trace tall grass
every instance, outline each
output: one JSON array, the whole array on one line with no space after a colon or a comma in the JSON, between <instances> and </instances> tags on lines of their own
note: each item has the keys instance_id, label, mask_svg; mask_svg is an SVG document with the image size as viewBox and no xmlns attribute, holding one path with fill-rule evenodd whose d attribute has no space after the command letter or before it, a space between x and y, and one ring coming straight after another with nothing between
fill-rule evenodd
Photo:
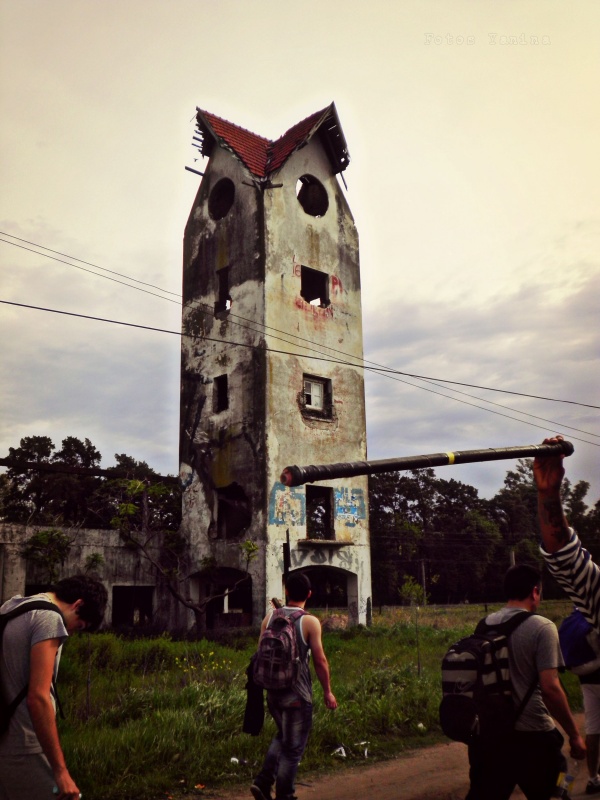
<instances>
[{"instance_id":1,"label":"tall grass","mask_svg":"<svg viewBox=\"0 0 600 800\"><path fill-rule=\"evenodd\" d=\"M255 646L255 637L235 637L226 645L208 641L173 641L168 637L129 641L107 633L70 638L65 648L60 673L61 697L69 718L61 724L61 736L69 765L85 797L92 800L149 800L180 792L203 794L201 788L249 781L258 768L275 728L267 713L262 733L257 738L241 733L246 698L245 671ZM345 764L392 756L405 748L440 740L437 712L440 698L440 658L451 643L472 630L485 611L480 605L449 608L393 609L377 616L372 627L325 632L324 642L331 668L333 688L340 707L333 713L324 708L320 686L315 680L315 714L312 735L301 766L301 772L341 768ZM558 621L569 612L568 603L547 603L541 612ZM568 675L568 686L573 704L580 704L577 681Z\"/></svg>"}]
</instances>

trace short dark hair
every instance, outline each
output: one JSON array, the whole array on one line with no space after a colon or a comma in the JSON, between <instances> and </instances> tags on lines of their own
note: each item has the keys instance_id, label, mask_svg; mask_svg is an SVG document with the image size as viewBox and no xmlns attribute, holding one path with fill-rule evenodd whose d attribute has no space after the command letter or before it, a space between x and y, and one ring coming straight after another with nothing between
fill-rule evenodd
<instances>
[{"instance_id":1,"label":"short dark hair","mask_svg":"<svg viewBox=\"0 0 600 800\"><path fill-rule=\"evenodd\" d=\"M542 578L540 570L530 565L522 564L510 568L507 572L504 579L505 600L523 600L527 598L536 586L541 587Z\"/></svg>"},{"instance_id":2,"label":"short dark hair","mask_svg":"<svg viewBox=\"0 0 600 800\"><path fill-rule=\"evenodd\" d=\"M290 600L297 602L303 601L307 599L311 590L311 584L309 578L303 573L293 573L287 577L285 584L286 594Z\"/></svg>"},{"instance_id":3,"label":"short dark hair","mask_svg":"<svg viewBox=\"0 0 600 800\"><path fill-rule=\"evenodd\" d=\"M51 588L59 600L68 603L73 603L80 598L83 602L77 611L77 615L87 623L87 630L93 631L98 629L103 620L108 598L108 594L104 585L96 579L85 575L77 575L60 580Z\"/></svg>"}]
</instances>

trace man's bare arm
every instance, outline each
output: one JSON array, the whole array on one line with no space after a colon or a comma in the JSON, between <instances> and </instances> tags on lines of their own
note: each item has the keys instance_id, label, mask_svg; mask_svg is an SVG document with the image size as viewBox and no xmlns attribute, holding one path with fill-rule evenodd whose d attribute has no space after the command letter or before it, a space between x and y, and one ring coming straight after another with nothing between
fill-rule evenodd
<instances>
[{"instance_id":1,"label":"man's bare arm","mask_svg":"<svg viewBox=\"0 0 600 800\"><path fill-rule=\"evenodd\" d=\"M26 701L36 735L51 766L58 789L58 800L68 800L79 797L79 790L68 771L59 739L54 708L50 693L55 660L60 642L55 638L36 643L30 650L30 664L29 687Z\"/></svg>"},{"instance_id":2,"label":"man's bare arm","mask_svg":"<svg viewBox=\"0 0 600 800\"><path fill-rule=\"evenodd\" d=\"M321 628L320 622L316 617L308 615L302 618L303 628L307 642L311 650L314 668L318 679L323 689L325 705L331 709L337 708L337 701L331 690L329 666L322 643Z\"/></svg>"},{"instance_id":3,"label":"man's bare arm","mask_svg":"<svg viewBox=\"0 0 600 800\"><path fill-rule=\"evenodd\" d=\"M546 669L539 673L541 691L544 702L550 713L558 722L568 736L572 756L577 759L583 759L585 755L585 745L569 706L568 701L560 683L557 669Z\"/></svg>"}]
</instances>

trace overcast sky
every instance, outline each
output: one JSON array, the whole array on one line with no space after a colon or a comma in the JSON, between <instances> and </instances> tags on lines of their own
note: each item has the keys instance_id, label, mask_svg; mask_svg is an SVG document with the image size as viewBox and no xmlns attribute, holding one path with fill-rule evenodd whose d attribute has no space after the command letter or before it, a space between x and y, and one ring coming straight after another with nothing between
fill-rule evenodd
<instances>
[{"instance_id":1,"label":"overcast sky","mask_svg":"<svg viewBox=\"0 0 600 800\"><path fill-rule=\"evenodd\" d=\"M1 300L179 331L183 231L200 179L183 167L203 168L191 146L196 105L273 140L301 119L335 101L350 153L347 197L360 233L365 359L388 367L435 379L437 386L407 377L366 377L369 459L531 443L560 431L577 449L566 465L570 479L591 482L590 504L600 498L598 398L600 367L598 328L600 288L600 4L595 0L445 0L297 0L294 4L260 0L0 0L0 212ZM1 365L0 456L24 436L49 435L58 447L65 436L88 437L102 453L104 466L114 465L114 453L128 453L164 473L178 473L179 337L0 304ZM437 475L474 484L485 497L497 492L512 461L439 469ZM157 297L89 273L100 267L172 293L137 284ZM570 402L554 402L458 386L458 395L443 379ZM74 256L80 269L46 257Z\"/></svg>"}]
</instances>

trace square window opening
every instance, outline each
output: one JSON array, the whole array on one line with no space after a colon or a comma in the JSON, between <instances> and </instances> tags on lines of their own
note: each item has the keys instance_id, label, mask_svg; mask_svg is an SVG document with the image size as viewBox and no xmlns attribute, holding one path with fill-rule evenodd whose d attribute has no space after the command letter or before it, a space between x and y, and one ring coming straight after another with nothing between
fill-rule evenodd
<instances>
[{"instance_id":1,"label":"square window opening","mask_svg":"<svg viewBox=\"0 0 600 800\"><path fill-rule=\"evenodd\" d=\"M330 305L329 290L329 274L301 265L301 295L304 300L312 305L319 307L327 307Z\"/></svg>"},{"instance_id":2,"label":"square window opening","mask_svg":"<svg viewBox=\"0 0 600 800\"><path fill-rule=\"evenodd\" d=\"M144 627L152 624L153 608L154 586L113 586L112 593L112 626L118 628L123 627L127 628Z\"/></svg>"}]
</instances>

